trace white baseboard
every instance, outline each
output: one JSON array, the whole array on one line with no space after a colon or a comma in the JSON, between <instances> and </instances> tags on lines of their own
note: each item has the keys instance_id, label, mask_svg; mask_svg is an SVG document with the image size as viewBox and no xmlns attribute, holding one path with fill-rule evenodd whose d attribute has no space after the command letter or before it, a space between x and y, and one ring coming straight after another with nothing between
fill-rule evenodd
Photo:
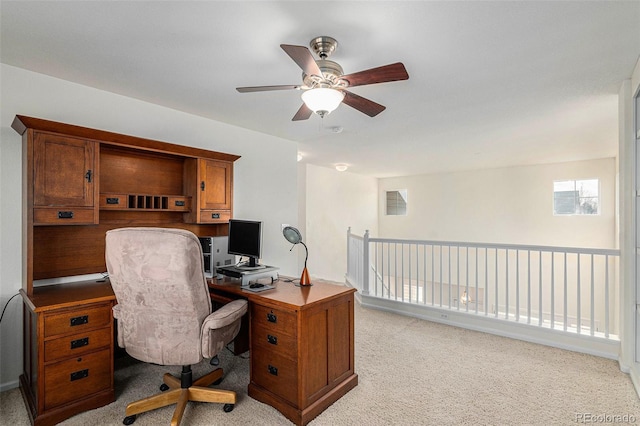
<instances>
[{"instance_id":1,"label":"white baseboard","mask_svg":"<svg viewBox=\"0 0 640 426\"><path fill-rule=\"evenodd\" d=\"M20 385L19 384L18 380L13 380L13 381L2 383L0 383L0 392L2 392L16 388Z\"/></svg>"},{"instance_id":2,"label":"white baseboard","mask_svg":"<svg viewBox=\"0 0 640 426\"><path fill-rule=\"evenodd\" d=\"M597 356L614 360L618 360L621 342L587 335L572 335L558 330L548 329L526 324L512 322L482 315L428 306L417 305L362 295L360 295L359 301L362 306L396 313L445 324L506 337Z\"/></svg>"}]
</instances>

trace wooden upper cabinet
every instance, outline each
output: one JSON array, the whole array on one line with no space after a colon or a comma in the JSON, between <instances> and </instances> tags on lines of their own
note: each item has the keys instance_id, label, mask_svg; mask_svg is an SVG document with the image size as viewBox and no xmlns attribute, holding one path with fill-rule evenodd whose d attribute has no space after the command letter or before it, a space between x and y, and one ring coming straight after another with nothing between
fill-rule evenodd
<instances>
[{"instance_id":1,"label":"wooden upper cabinet","mask_svg":"<svg viewBox=\"0 0 640 426\"><path fill-rule=\"evenodd\" d=\"M34 224L93 224L98 223L98 212L96 202L98 195L98 151L97 142L78 138L43 132L34 132L33 139L33 192Z\"/></svg>"},{"instance_id":2,"label":"wooden upper cabinet","mask_svg":"<svg viewBox=\"0 0 640 426\"><path fill-rule=\"evenodd\" d=\"M201 174L200 179L200 209L205 210L209 209L212 210L218 209L227 210L231 210L231 173L232 171L230 163L200 159L200 170Z\"/></svg>"},{"instance_id":3,"label":"wooden upper cabinet","mask_svg":"<svg viewBox=\"0 0 640 426\"><path fill-rule=\"evenodd\" d=\"M232 199L233 163L229 162L205 159L189 159L185 165L185 192L192 197L193 207L190 213L185 214L185 222L196 223L221 223L228 222L232 213Z\"/></svg>"},{"instance_id":4,"label":"wooden upper cabinet","mask_svg":"<svg viewBox=\"0 0 640 426\"><path fill-rule=\"evenodd\" d=\"M232 216L233 202L233 163L240 157L236 155L206 150L30 117L17 114L11 126L23 137L23 170L25 174L25 222L29 228L34 225L89 225L107 223L111 226L162 224L226 224Z\"/></svg>"}]
</instances>

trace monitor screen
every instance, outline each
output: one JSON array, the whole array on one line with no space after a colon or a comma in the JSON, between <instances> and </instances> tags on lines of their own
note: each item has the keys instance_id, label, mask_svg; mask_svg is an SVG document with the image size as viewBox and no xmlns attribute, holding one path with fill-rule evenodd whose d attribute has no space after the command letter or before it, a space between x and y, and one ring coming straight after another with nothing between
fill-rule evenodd
<instances>
[{"instance_id":1,"label":"monitor screen","mask_svg":"<svg viewBox=\"0 0 640 426\"><path fill-rule=\"evenodd\" d=\"M259 267L258 260L261 256L262 222L245 220L231 219L229 223L228 252L230 254L249 257L249 263L244 266L253 268Z\"/></svg>"}]
</instances>

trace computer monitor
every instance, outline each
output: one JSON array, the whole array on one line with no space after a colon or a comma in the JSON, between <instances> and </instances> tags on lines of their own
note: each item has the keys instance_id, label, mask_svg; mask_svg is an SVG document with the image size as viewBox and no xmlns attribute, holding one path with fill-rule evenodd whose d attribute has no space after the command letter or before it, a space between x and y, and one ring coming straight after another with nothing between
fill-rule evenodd
<instances>
[{"instance_id":1,"label":"computer monitor","mask_svg":"<svg viewBox=\"0 0 640 426\"><path fill-rule=\"evenodd\" d=\"M262 222L245 220L231 219L229 222L228 253L235 255L248 257L249 261L243 265L238 267L250 269L259 268L263 267L257 263L261 256Z\"/></svg>"}]
</instances>

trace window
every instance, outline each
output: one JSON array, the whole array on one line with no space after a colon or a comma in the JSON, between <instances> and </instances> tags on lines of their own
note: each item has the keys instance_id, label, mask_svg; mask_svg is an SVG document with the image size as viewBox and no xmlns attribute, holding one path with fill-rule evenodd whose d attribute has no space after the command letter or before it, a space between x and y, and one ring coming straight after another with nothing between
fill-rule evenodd
<instances>
[{"instance_id":1,"label":"window","mask_svg":"<svg viewBox=\"0 0 640 426\"><path fill-rule=\"evenodd\" d=\"M599 179L590 179L588 180L580 180L554 181L554 215L594 215L599 214Z\"/></svg>"},{"instance_id":2,"label":"window","mask_svg":"<svg viewBox=\"0 0 640 426\"><path fill-rule=\"evenodd\" d=\"M404 190L386 191L386 215L406 215L407 205L407 191L405 188Z\"/></svg>"}]
</instances>

